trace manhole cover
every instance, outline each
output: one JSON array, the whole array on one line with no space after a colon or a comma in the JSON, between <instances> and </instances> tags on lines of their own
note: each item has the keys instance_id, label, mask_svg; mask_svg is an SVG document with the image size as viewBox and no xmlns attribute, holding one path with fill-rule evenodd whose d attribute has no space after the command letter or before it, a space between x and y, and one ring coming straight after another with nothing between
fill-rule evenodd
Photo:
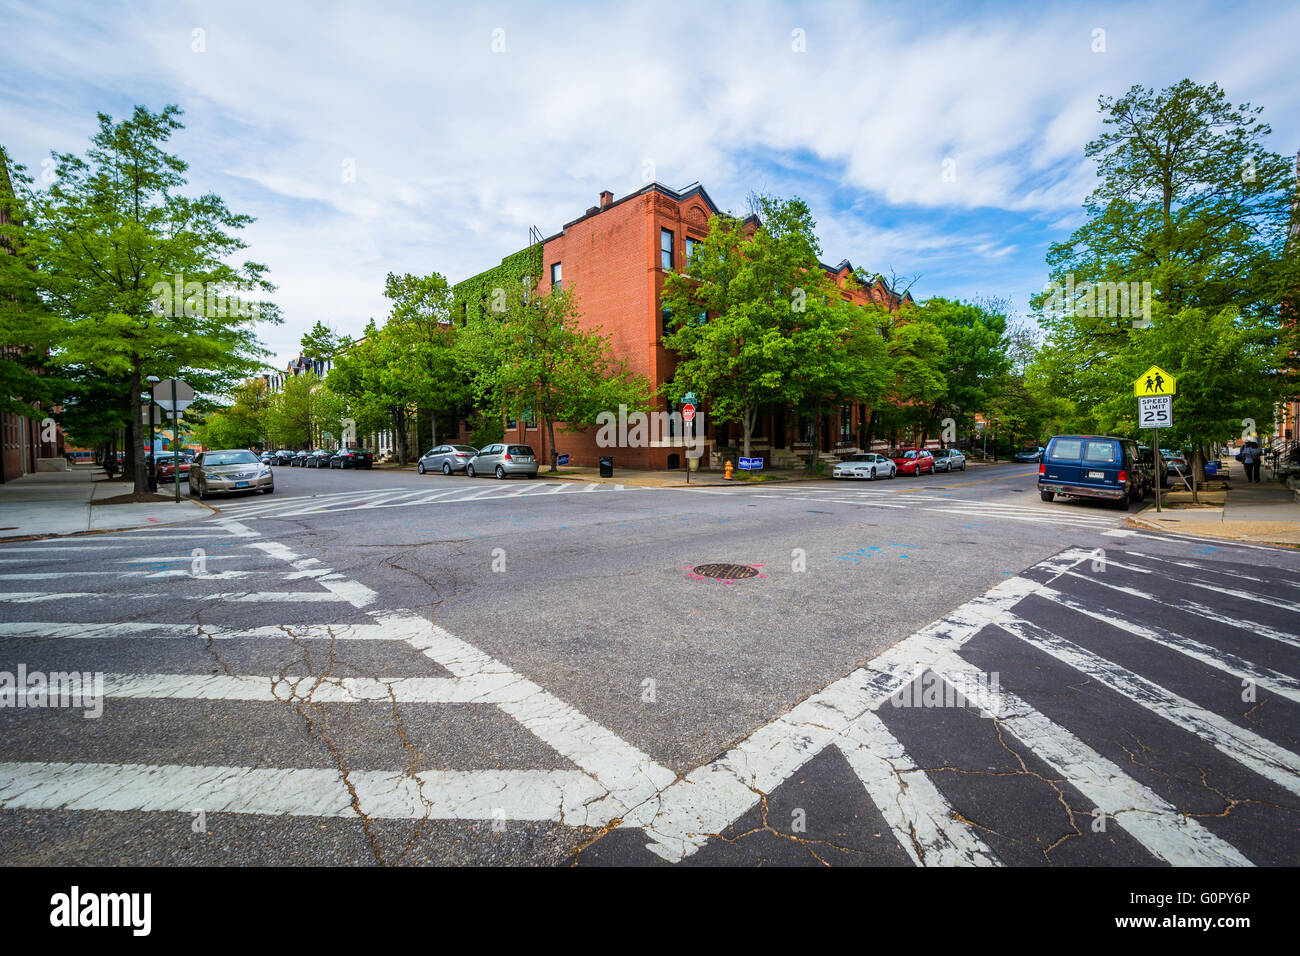
<instances>
[{"instance_id":1,"label":"manhole cover","mask_svg":"<svg viewBox=\"0 0 1300 956\"><path fill-rule=\"evenodd\" d=\"M753 566L727 563L712 563L695 566L692 570L697 576L727 580L734 580L759 576L759 570Z\"/></svg>"}]
</instances>

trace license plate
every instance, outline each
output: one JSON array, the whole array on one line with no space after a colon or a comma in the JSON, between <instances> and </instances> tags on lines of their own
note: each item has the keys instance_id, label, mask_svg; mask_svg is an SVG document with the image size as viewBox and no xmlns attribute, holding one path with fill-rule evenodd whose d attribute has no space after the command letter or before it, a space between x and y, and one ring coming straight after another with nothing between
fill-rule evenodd
<instances>
[{"instance_id":1,"label":"license plate","mask_svg":"<svg viewBox=\"0 0 1300 956\"><path fill-rule=\"evenodd\" d=\"M244 488L249 486L249 481L238 481L235 485L236 488Z\"/></svg>"},{"instance_id":2,"label":"license plate","mask_svg":"<svg viewBox=\"0 0 1300 956\"><path fill-rule=\"evenodd\" d=\"M1089 471L1086 476L1091 479L1097 479L1099 480L1104 479L1105 475L1103 472L1097 471Z\"/></svg>"}]
</instances>

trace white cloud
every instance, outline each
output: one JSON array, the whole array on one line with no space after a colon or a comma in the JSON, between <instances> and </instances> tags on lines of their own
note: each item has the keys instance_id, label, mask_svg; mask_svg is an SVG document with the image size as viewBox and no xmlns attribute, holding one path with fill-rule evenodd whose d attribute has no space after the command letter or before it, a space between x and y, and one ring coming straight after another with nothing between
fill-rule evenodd
<instances>
[{"instance_id":1,"label":"white cloud","mask_svg":"<svg viewBox=\"0 0 1300 956\"><path fill-rule=\"evenodd\" d=\"M699 179L720 204L740 211L751 187L797 192L811 201L829 258L908 272L926 267L929 282L966 256L1020 276L1041 268L1042 248L979 220L1010 215L1041 232L1072 222L1093 178L1081 147L1100 128L1095 97L1129 87L1222 77L1233 100L1256 100L1290 149L1300 126L1300 98L1288 80L1290 36L1300 35L1300 11L1283 7L1203 8L1198 18L1176 3L1087 13L1030 4L979 9L706 4L462 6L158 2L145 5L11 8L3 57L9 89L0 93L8 147L31 166L51 147L82 149L98 108L120 115L133 103L182 105L188 127L175 146L191 163L191 183L220 192L234 209L257 216L247 256L269 264L287 322L264 337L283 360L317 318L350 332L383 313L382 280L387 271L440 271L457 281L525 245L531 224L550 234L593 204L602 187L622 195L642 185L643 160L653 160L655 178L675 186ZM1091 29L1107 28L1108 52L1091 53ZM806 31L807 53L791 51L793 28ZM496 28L505 29L505 53L490 50ZM941 179L944 158L956 161L955 182ZM340 178L345 159L356 161L356 182ZM193 52L192 30L203 29L206 53Z\"/></svg>"}]
</instances>

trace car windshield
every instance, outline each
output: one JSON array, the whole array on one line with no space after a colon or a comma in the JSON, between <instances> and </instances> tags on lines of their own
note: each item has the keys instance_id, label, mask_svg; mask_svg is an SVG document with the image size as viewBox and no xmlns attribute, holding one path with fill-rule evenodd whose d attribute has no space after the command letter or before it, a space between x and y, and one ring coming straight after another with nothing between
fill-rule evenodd
<instances>
[{"instance_id":1,"label":"car windshield","mask_svg":"<svg viewBox=\"0 0 1300 956\"><path fill-rule=\"evenodd\" d=\"M910 459L918 456L918 452L914 450L909 450L904 453L902 457Z\"/></svg>"},{"instance_id":2,"label":"car windshield","mask_svg":"<svg viewBox=\"0 0 1300 956\"><path fill-rule=\"evenodd\" d=\"M874 460L874 456L866 454L857 454L850 457L849 461L856 462L868 462Z\"/></svg>"},{"instance_id":3,"label":"car windshield","mask_svg":"<svg viewBox=\"0 0 1300 956\"><path fill-rule=\"evenodd\" d=\"M226 452L210 452L205 455L203 464L208 467L227 465L257 463L258 459L251 451L228 451Z\"/></svg>"}]
</instances>

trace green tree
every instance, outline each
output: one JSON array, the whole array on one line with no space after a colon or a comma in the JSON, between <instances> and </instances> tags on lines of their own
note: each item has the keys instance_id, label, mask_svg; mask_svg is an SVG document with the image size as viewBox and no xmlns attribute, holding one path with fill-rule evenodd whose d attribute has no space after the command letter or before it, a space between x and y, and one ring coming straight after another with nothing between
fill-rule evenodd
<instances>
[{"instance_id":1,"label":"green tree","mask_svg":"<svg viewBox=\"0 0 1300 956\"><path fill-rule=\"evenodd\" d=\"M558 470L554 428L558 421L572 428L594 427L600 414L627 405L629 412L648 410L652 389L645 377L633 374L623 361L614 359L611 346L599 328L582 328L575 295L570 291L551 290L547 295L512 285L504 291L504 304L498 319L481 320L463 330L466 352L475 355L480 362L490 357L497 374L477 377L478 386L500 395L502 412L513 417L538 416L549 440L551 472Z\"/></svg>"},{"instance_id":2,"label":"green tree","mask_svg":"<svg viewBox=\"0 0 1300 956\"><path fill-rule=\"evenodd\" d=\"M184 196L186 163L163 149L170 136L181 127L179 108L168 106L159 114L137 106L129 119L116 123L103 113L84 159L71 153L53 153L55 178L49 188L23 196L27 218L22 235L23 256L37 273L36 286L42 303L57 319L60 334L49 362L99 373L108 382L124 383L118 421L125 428L136 491L146 490L146 476L141 455L139 399L145 375L182 376L200 391L224 391L255 370L265 352L256 342L255 320L279 321L273 307L252 297L273 288L264 280L265 268L257 263L228 264L246 245L234 234L253 220L232 212L217 195Z\"/></svg>"},{"instance_id":3,"label":"green tree","mask_svg":"<svg viewBox=\"0 0 1300 956\"><path fill-rule=\"evenodd\" d=\"M1297 393L1297 378L1288 358L1300 345L1297 328L1280 321L1286 296L1300 286L1300 258L1286 248L1295 188L1289 161L1264 148L1271 128L1259 119L1261 108L1231 105L1217 85L1201 86L1185 80L1159 93L1135 86L1122 97L1100 99L1107 130L1084 149L1096 161L1100 182L1085 204L1088 220L1067 241L1052 246L1047 257L1055 288L1032 298L1048 336L1035 366L1049 389L1085 408L1100 430L1136 430L1136 406L1130 382L1153 363L1181 377L1173 415L1179 428L1199 449L1205 442L1240 432L1242 418L1269 421L1273 404ZM1126 312L1117 290L1150 281L1150 312L1136 317L1131 298ZM1231 379L1198 366L1205 354L1219 356ZM1209 390L1195 393L1183 386L1181 373ZM1236 431L1223 432L1236 419Z\"/></svg>"},{"instance_id":4,"label":"green tree","mask_svg":"<svg viewBox=\"0 0 1300 956\"><path fill-rule=\"evenodd\" d=\"M826 363L834 355L821 322L834 314L838 293L821 268L811 213L803 200L753 196L751 201L762 221L759 226L722 214L712 217L709 232L683 271L666 275L660 302L668 317L663 343L677 355L675 375L663 390L676 401L689 392L708 397L710 414L715 421L740 423L743 456L750 457L753 432L763 405L790 399L792 379L799 361L821 361L823 366L802 371L797 401L809 407L817 406L838 389L835 370ZM805 331L796 339L791 333L797 328Z\"/></svg>"},{"instance_id":5,"label":"green tree","mask_svg":"<svg viewBox=\"0 0 1300 956\"><path fill-rule=\"evenodd\" d=\"M268 435L268 422L273 399L265 379L258 377L241 384L233 390L233 402L229 407L211 409L194 427L196 441L210 448L239 448L264 446Z\"/></svg>"},{"instance_id":6,"label":"green tree","mask_svg":"<svg viewBox=\"0 0 1300 956\"><path fill-rule=\"evenodd\" d=\"M942 418L949 417L964 427L973 423L975 413L983 411L996 395L1010 368L1005 314L984 306L934 297L922 304L917 313L918 320L931 326L939 333L947 347L940 353L934 350L934 371L943 377L944 389L927 407L926 433L930 435Z\"/></svg>"}]
</instances>

